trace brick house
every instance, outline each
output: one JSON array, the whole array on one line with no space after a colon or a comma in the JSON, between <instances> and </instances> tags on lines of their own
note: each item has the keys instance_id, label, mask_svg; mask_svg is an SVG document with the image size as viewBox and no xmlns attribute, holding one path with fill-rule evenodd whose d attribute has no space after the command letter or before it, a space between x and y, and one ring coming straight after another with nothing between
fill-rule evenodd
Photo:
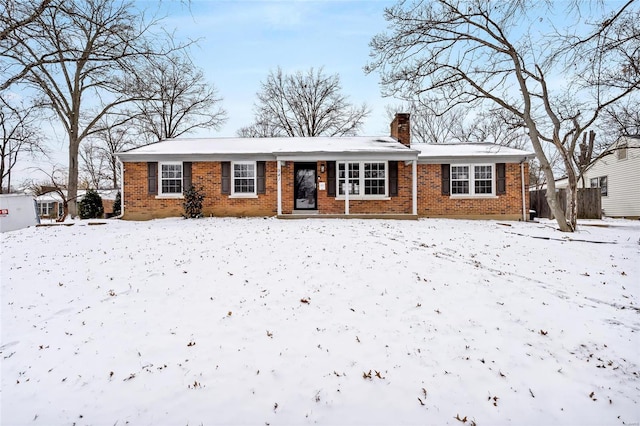
<instances>
[{"instance_id":1,"label":"brick house","mask_svg":"<svg viewBox=\"0 0 640 426\"><path fill-rule=\"evenodd\" d=\"M409 114L397 114L391 125L391 137L325 137L170 139L116 154L123 166L123 218L137 220L182 216L183 191L193 184L204 190L203 215L208 216L277 216L282 218L315 216L332 217L383 217L398 218L437 217L527 219L528 197L524 197L528 184L528 160L534 157L531 153L490 144L439 145L423 144L410 145Z\"/></svg>"}]
</instances>

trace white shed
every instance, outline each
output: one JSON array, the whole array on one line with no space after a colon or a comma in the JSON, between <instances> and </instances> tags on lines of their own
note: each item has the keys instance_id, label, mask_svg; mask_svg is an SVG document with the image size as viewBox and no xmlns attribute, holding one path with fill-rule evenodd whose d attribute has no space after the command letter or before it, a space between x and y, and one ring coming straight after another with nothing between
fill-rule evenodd
<instances>
[{"instance_id":1,"label":"white shed","mask_svg":"<svg viewBox=\"0 0 640 426\"><path fill-rule=\"evenodd\" d=\"M4 232L16 230L39 224L39 218L36 209L35 201L33 196L25 194L0 194L0 232Z\"/></svg>"}]
</instances>

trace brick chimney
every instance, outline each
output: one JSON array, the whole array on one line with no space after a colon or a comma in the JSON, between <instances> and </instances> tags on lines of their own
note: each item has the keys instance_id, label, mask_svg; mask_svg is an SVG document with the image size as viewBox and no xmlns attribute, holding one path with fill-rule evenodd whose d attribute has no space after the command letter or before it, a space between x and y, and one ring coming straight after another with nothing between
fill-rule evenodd
<instances>
[{"instance_id":1,"label":"brick chimney","mask_svg":"<svg viewBox=\"0 0 640 426\"><path fill-rule=\"evenodd\" d=\"M410 113L396 113L390 127L390 136L396 139L401 143L407 146L410 146Z\"/></svg>"}]
</instances>

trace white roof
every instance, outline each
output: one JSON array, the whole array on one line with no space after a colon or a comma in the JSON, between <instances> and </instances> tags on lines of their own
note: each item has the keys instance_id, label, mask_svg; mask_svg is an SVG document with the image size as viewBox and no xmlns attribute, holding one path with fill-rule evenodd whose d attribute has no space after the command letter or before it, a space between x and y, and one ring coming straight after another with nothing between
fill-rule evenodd
<instances>
[{"instance_id":1,"label":"white roof","mask_svg":"<svg viewBox=\"0 0 640 426\"><path fill-rule=\"evenodd\" d=\"M178 138L166 140L118 153L117 156L123 161L222 161L248 159L255 160L292 160L303 161L381 158L397 160L418 160L422 163L464 162L522 162L534 157L534 153L493 144L414 144L409 148L391 137L279 137L277 138Z\"/></svg>"},{"instance_id":2,"label":"white roof","mask_svg":"<svg viewBox=\"0 0 640 426\"><path fill-rule=\"evenodd\" d=\"M530 152L489 143L457 144L430 144L423 143L419 144L412 144L411 148L418 151L419 163L429 163L458 162L462 161L479 162L485 161L496 162L519 162L534 158L535 154Z\"/></svg>"},{"instance_id":3,"label":"white roof","mask_svg":"<svg viewBox=\"0 0 640 426\"><path fill-rule=\"evenodd\" d=\"M181 138L169 139L116 154L124 161L148 161L170 157L179 160L216 160L242 158L248 158L266 160L280 160L309 158L310 159L332 159L362 157L379 157L383 156L396 159L416 159L417 152L390 137L281 137L277 138Z\"/></svg>"}]
</instances>

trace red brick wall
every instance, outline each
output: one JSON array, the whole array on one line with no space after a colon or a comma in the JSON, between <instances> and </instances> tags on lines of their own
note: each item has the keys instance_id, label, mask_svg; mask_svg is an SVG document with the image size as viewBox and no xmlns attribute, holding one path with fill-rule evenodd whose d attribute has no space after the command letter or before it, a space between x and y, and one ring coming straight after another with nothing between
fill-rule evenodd
<instances>
[{"instance_id":1,"label":"red brick wall","mask_svg":"<svg viewBox=\"0 0 640 426\"><path fill-rule=\"evenodd\" d=\"M488 217L518 220L522 218L522 194L519 164L506 164L506 194L491 198L455 199L441 193L441 165L418 165L418 214L422 216L473 217ZM260 194L255 198L233 198L221 193L221 162L192 162L192 183L204 188L203 212L204 216L272 216L277 214L277 167L275 161L266 162L266 194ZM168 217L180 217L184 212L182 205L183 199L161 198L148 194L147 181L147 162L125 163L124 184L124 211L126 219L141 220ZM349 200L350 214L412 214L412 166L398 161L398 196L387 200ZM288 161L282 167L282 214L291 214L294 206L294 162ZM345 202L328 196L328 190L317 191L318 209L319 214L344 214ZM320 161L317 165L318 182L327 182L326 162ZM528 179L528 166L525 165L525 179ZM325 165L325 172L321 173L321 165ZM528 212L528 197L526 198Z\"/></svg>"},{"instance_id":2,"label":"red brick wall","mask_svg":"<svg viewBox=\"0 0 640 426\"><path fill-rule=\"evenodd\" d=\"M419 216L436 217L483 218L500 218L516 220L522 220L522 193L520 164L515 163L507 163L505 168L506 176L506 194L488 198L470 198L464 199L452 198L448 195L441 195L441 164L418 165L418 212ZM524 174L525 182L528 188L528 164L525 164ZM529 198L525 196L527 213L529 208Z\"/></svg>"},{"instance_id":3,"label":"red brick wall","mask_svg":"<svg viewBox=\"0 0 640 426\"><path fill-rule=\"evenodd\" d=\"M230 198L228 194L221 194L221 162L192 162L192 184L204 189L203 216L269 216L277 214L277 197L276 162L266 162L266 194L258 194L257 198ZM178 217L184 215L183 199L161 198L148 193L147 182L147 162L126 162L124 166L124 219L142 220L169 217Z\"/></svg>"},{"instance_id":4,"label":"red brick wall","mask_svg":"<svg viewBox=\"0 0 640 426\"><path fill-rule=\"evenodd\" d=\"M403 162L398 162L398 196L385 200L365 200L349 199L349 208L350 214L412 214L412 202L411 165L406 166ZM328 190L318 191L318 209L320 214L343 214L345 211L345 201L328 196ZM323 174L318 169L318 175L320 178L319 182L327 182L326 170ZM326 164L326 162L319 162L319 165Z\"/></svg>"}]
</instances>

